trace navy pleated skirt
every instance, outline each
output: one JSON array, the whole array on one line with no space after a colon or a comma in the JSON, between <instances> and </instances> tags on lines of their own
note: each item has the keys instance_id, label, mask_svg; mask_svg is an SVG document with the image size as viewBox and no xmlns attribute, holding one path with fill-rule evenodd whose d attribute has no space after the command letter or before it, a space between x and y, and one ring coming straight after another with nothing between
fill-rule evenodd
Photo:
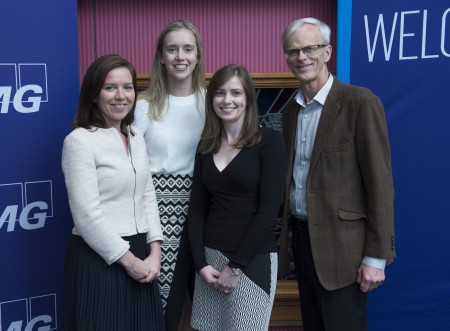
<instances>
[{"instance_id":1,"label":"navy pleated skirt","mask_svg":"<svg viewBox=\"0 0 450 331\"><path fill-rule=\"evenodd\" d=\"M117 263L109 265L94 251L90 248L80 236L73 235L70 241L65 262L64 295L64 331L161 331L165 330L163 310L157 282L141 284L130 277L122 266ZM144 259L148 253L148 246L145 233L123 238L130 242L130 251L136 256Z\"/></svg>"}]
</instances>

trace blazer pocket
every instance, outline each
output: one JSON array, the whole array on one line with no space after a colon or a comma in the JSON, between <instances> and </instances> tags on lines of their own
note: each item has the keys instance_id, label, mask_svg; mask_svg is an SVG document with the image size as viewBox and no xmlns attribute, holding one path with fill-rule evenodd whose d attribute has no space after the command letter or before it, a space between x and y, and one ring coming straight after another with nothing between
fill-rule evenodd
<instances>
[{"instance_id":1,"label":"blazer pocket","mask_svg":"<svg viewBox=\"0 0 450 331\"><path fill-rule=\"evenodd\" d=\"M367 220L367 215L364 213L355 212L351 211L341 210L343 209L338 209L338 215L341 220L347 220L352 221L361 220Z\"/></svg>"}]
</instances>

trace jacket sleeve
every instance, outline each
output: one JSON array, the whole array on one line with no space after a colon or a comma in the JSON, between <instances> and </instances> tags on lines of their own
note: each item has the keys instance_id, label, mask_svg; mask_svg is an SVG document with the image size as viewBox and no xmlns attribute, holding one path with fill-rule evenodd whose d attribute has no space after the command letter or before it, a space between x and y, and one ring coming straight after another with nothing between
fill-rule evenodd
<instances>
[{"instance_id":1,"label":"jacket sleeve","mask_svg":"<svg viewBox=\"0 0 450 331\"><path fill-rule=\"evenodd\" d=\"M161 225L159 211L158 206L155 189L154 187L151 173L149 172L147 183L145 189L143 200L143 205L145 213L149 226L149 230L147 233L147 244L155 241L159 241L163 242L164 238Z\"/></svg>"},{"instance_id":2,"label":"jacket sleeve","mask_svg":"<svg viewBox=\"0 0 450 331\"><path fill-rule=\"evenodd\" d=\"M119 234L111 228L101 211L96 166L93 153L88 142L76 135L71 135L67 136L64 142L62 156L62 168L64 173L70 208L75 226L77 231L90 247L100 255L108 264L112 264L122 256L129 248L129 244L121 238Z\"/></svg>"},{"instance_id":3,"label":"jacket sleeve","mask_svg":"<svg viewBox=\"0 0 450 331\"><path fill-rule=\"evenodd\" d=\"M362 89L359 99L361 103L357 118L356 133L356 145L357 155L366 194L367 218L367 224L364 248L364 255L381 259L386 259L389 264L396 257L394 243L394 192L392 176L390 147L384 109L381 100L367 89Z\"/></svg>"}]
</instances>

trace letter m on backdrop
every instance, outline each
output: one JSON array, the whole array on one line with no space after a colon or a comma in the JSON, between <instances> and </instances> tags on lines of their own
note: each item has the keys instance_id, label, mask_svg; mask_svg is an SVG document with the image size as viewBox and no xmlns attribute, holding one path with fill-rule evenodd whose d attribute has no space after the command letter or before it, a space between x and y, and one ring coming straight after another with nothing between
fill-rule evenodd
<instances>
[{"instance_id":1,"label":"letter m on backdrop","mask_svg":"<svg viewBox=\"0 0 450 331\"><path fill-rule=\"evenodd\" d=\"M9 301L0 303L0 331L48 331L57 329L56 308L56 294L50 294L46 295Z\"/></svg>"}]
</instances>

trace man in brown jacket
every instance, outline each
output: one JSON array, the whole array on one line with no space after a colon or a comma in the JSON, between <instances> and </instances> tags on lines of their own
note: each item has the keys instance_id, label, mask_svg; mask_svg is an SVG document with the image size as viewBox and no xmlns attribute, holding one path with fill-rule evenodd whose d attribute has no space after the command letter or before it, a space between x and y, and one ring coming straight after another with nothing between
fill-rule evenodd
<instances>
[{"instance_id":1,"label":"man in brown jacket","mask_svg":"<svg viewBox=\"0 0 450 331\"><path fill-rule=\"evenodd\" d=\"M395 259L393 207L394 194L393 189L390 149L383 105L378 97L365 88L345 84L328 72L327 63L331 57L330 28L324 23L312 17L291 22L284 31L282 41L287 63L300 85L298 92L284 109L283 128L289 163L284 209L284 235L289 221L292 226L292 241L305 331L334 330L338 331L363 330L367 329L367 293L381 285L385 278L384 267ZM287 241L282 237L282 245Z\"/></svg>"}]
</instances>

